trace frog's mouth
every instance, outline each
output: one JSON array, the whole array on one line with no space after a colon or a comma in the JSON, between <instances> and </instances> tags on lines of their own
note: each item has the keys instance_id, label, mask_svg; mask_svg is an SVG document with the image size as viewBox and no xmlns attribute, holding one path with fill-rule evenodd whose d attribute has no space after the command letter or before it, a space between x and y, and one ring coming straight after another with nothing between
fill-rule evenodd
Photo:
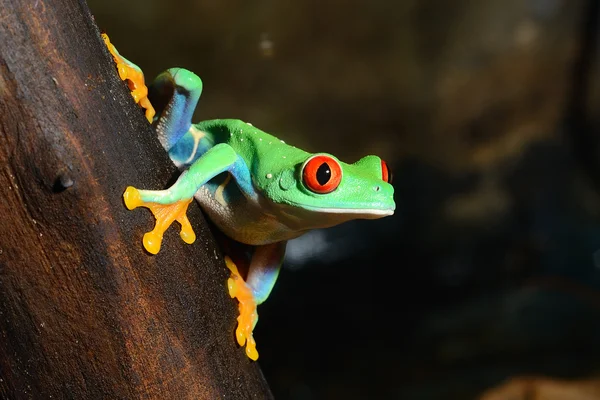
<instances>
[{"instance_id":1,"label":"frog's mouth","mask_svg":"<svg viewBox=\"0 0 600 400\"><path fill-rule=\"evenodd\" d=\"M395 208L380 209L378 208L338 208L318 207L303 205L304 208L308 210L324 214L339 214L344 215L348 214L364 216L362 217L366 218L376 218L393 215Z\"/></svg>"}]
</instances>

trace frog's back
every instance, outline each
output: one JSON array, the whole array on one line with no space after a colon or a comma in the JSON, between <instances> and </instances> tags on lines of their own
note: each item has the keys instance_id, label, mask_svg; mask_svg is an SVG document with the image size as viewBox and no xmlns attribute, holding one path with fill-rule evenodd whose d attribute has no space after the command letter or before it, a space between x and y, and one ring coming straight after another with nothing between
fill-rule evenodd
<instances>
[{"instance_id":1,"label":"frog's back","mask_svg":"<svg viewBox=\"0 0 600 400\"><path fill-rule=\"evenodd\" d=\"M204 121L191 125L188 131L173 147L169 152L170 157L177 166L183 169L190 165L211 148L220 143L226 143L233 147L237 154L244 158L248 166L252 163L257 150L257 143L266 143L264 144L280 143L280 140L271 135L256 128L250 124L240 120L234 119L217 119Z\"/></svg>"},{"instance_id":2,"label":"frog's back","mask_svg":"<svg viewBox=\"0 0 600 400\"><path fill-rule=\"evenodd\" d=\"M285 144L285 142L255 127L251 124L237 119L218 119L212 120L204 121L195 125L195 128L205 133L216 144L221 143L225 143L231 146L237 154L245 160L249 167L255 161L266 154L278 153L278 147L285 148L286 151L293 147ZM303 150L295 149L303 153Z\"/></svg>"}]
</instances>

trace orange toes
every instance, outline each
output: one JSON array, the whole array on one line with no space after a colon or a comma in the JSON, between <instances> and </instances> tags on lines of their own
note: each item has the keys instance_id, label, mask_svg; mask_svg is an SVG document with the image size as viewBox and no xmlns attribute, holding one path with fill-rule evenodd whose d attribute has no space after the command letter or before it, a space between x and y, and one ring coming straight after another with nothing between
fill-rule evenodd
<instances>
[{"instance_id":1,"label":"orange toes","mask_svg":"<svg viewBox=\"0 0 600 400\"><path fill-rule=\"evenodd\" d=\"M231 276L228 280L228 285L229 293L232 298L237 298L239 303L238 307L240 314L237 319L238 323L236 330L236 340L240 346L246 345L246 353L249 358L253 360L258 360L258 353L256 349L256 343L253 337L253 330L258 320L257 305L251 290L249 286L244 281L240 275L236 266L229 257L225 256L226 265L231 272Z\"/></svg>"}]
</instances>

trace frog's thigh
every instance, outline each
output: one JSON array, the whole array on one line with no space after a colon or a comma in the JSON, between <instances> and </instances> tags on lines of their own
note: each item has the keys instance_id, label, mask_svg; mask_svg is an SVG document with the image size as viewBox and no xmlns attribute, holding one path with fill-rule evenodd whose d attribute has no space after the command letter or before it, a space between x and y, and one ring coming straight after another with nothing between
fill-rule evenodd
<instances>
[{"instance_id":1,"label":"frog's thigh","mask_svg":"<svg viewBox=\"0 0 600 400\"><path fill-rule=\"evenodd\" d=\"M251 289L257 304L260 304L267 299L278 277L284 257L286 245L286 241L260 246L256 248L251 260L248 275L246 282Z\"/></svg>"}]
</instances>

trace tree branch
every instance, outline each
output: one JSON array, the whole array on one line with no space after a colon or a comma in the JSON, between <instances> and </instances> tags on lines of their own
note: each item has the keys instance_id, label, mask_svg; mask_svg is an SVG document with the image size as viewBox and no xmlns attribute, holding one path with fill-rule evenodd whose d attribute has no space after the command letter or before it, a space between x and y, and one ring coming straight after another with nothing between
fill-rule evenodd
<instances>
[{"instance_id":1,"label":"tree branch","mask_svg":"<svg viewBox=\"0 0 600 400\"><path fill-rule=\"evenodd\" d=\"M176 172L138 108L118 76L84 0L0 0L0 241L0 397L7 398L194 398L271 398L258 364L250 362L234 340L237 308L226 292L227 270L197 206L190 206L189 216L199 238L191 247L181 242L176 229L169 229L159 255L151 256L142 249L141 236L152 227L152 216L145 210L126 211L121 195L127 185L145 188L162 188Z\"/></svg>"}]
</instances>

